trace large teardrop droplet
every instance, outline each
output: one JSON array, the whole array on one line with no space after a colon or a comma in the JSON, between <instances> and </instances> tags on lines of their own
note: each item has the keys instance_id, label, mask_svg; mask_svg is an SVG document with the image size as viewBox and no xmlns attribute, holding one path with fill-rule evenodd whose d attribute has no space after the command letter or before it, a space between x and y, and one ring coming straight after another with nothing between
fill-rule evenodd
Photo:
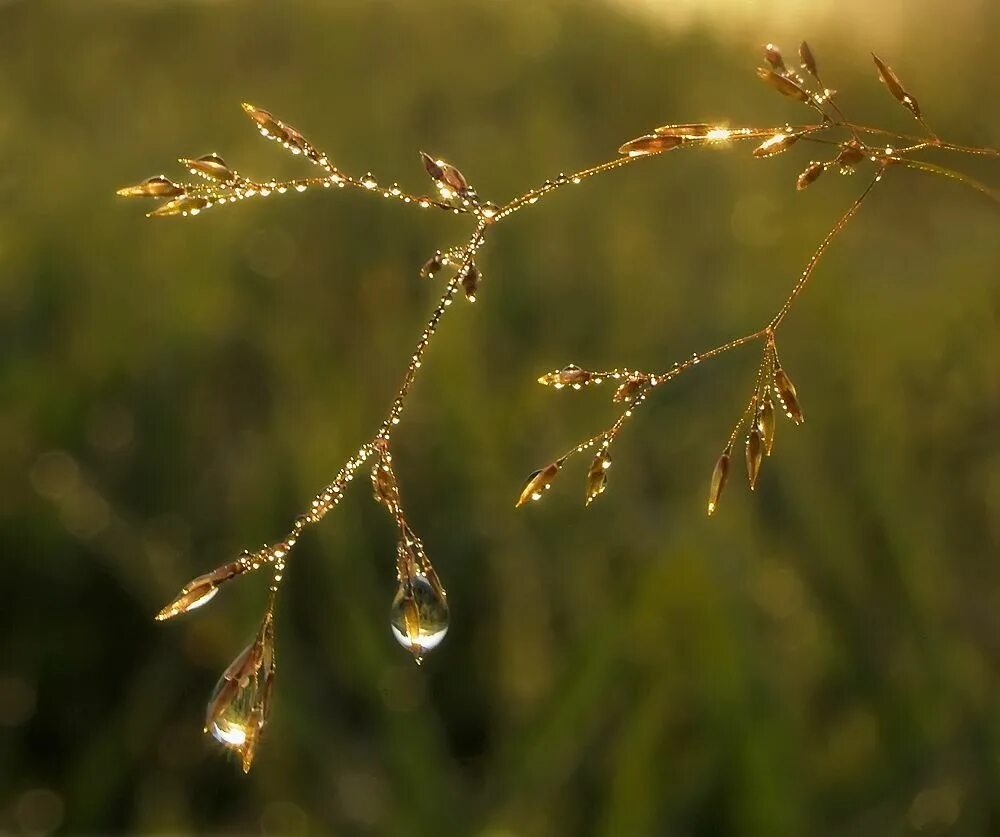
<instances>
[{"instance_id":1,"label":"large teardrop droplet","mask_svg":"<svg viewBox=\"0 0 1000 837\"><path fill-rule=\"evenodd\" d=\"M401 645L412 653L419 665L424 654L438 645L444 638L449 628L449 612L445 593L436 579L432 579L421 573L414 573L400 584L392 603L390 615L390 625L394 636Z\"/></svg>"},{"instance_id":2,"label":"large teardrop droplet","mask_svg":"<svg viewBox=\"0 0 1000 837\"><path fill-rule=\"evenodd\" d=\"M233 661L220 678L211 696L206 710L205 731L226 747L234 751L240 756L244 772L248 772L253 761L260 735L269 714L274 675L273 633L270 614L267 615L256 640Z\"/></svg>"},{"instance_id":3,"label":"large teardrop droplet","mask_svg":"<svg viewBox=\"0 0 1000 837\"><path fill-rule=\"evenodd\" d=\"M262 685L256 673L246 680L244 686L238 680L230 680L223 676L219 681L209 702L205 728L216 740L239 755L244 772L248 772L251 766L264 722L263 708L260 699Z\"/></svg>"},{"instance_id":4,"label":"large teardrop droplet","mask_svg":"<svg viewBox=\"0 0 1000 837\"><path fill-rule=\"evenodd\" d=\"M206 730L222 744L237 749L242 748L247 741L252 702L252 690L249 683L242 688L239 682L227 679L224 675L219 680L209 700L207 716Z\"/></svg>"}]
</instances>

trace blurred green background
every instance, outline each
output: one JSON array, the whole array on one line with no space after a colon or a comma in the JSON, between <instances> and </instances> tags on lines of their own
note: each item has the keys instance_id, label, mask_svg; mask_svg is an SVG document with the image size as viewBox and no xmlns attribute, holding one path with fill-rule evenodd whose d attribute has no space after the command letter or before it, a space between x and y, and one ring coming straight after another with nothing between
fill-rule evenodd
<instances>
[{"instance_id":1,"label":"blurred green background","mask_svg":"<svg viewBox=\"0 0 1000 837\"><path fill-rule=\"evenodd\" d=\"M486 277L477 305L456 304L433 346L394 447L407 509L451 595L452 632L419 670L389 635L394 533L364 484L296 549L279 608L277 706L249 778L200 733L203 706L218 674L254 632L265 596L263 577L233 584L205 610L160 626L150 617L186 580L278 535L382 418L437 289L415 275L426 255L467 235L468 222L347 192L288 195L184 220L149 221L113 189L159 172L180 176L173 158L216 151L251 176L294 175L305 165L258 138L238 106L249 100L295 125L344 169L425 190L418 148L456 162L485 197L500 202L552 176L613 156L619 143L667 121L776 124L801 114L753 77L762 42L810 40L826 79L855 119L907 131L913 125L876 80L869 49L894 66L946 139L1000 145L1000 6L993 0L873 4L584 2L580 0L373 2L29 1L0 4L0 832L563 835L848 835L1000 833L1000 247L995 206L960 185L904 171L887 179L829 254L780 337L808 419L801 430L783 422L754 497L733 477L718 518L703 515L710 469L750 388L758 351L749 348L700 367L658 394L618 442L608 493L583 510L584 460L566 469L544 503L515 512L511 506L526 474L613 419L609 389L560 394L535 385L537 374L567 364L656 368L758 326L777 308L817 241L863 186L863 177L827 177L800 195L793 186L811 148L757 162L746 150L662 157L554 196L497 229L479 261ZM954 159L956 166L998 184L996 161Z\"/></svg>"}]
</instances>

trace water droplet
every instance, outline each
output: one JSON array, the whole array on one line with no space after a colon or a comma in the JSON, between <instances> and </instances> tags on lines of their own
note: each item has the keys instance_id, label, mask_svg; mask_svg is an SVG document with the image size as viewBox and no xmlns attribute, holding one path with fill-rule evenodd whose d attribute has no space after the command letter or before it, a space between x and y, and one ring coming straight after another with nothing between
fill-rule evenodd
<instances>
[{"instance_id":1,"label":"water droplet","mask_svg":"<svg viewBox=\"0 0 1000 837\"><path fill-rule=\"evenodd\" d=\"M445 594L436 578L432 579L421 573L416 573L400 584L392 603L390 615L390 624L392 632L399 644L411 652L418 662L426 652L436 647L444 638L449 628L449 612Z\"/></svg>"},{"instance_id":2,"label":"water droplet","mask_svg":"<svg viewBox=\"0 0 1000 837\"><path fill-rule=\"evenodd\" d=\"M260 734L268 716L274 676L273 653L273 637L271 619L267 616L255 641L238 656L222 675L211 696L206 710L205 731L222 744L240 754L244 772L248 772L254 757Z\"/></svg>"},{"instance_id":3,"label":"water droplet","mask_svg":"<svg viewBox=\"0 0 1000 837\"><path fill-rule=\"evenodd\" d=\"M247 681L247 685L241 686L238 681L230 680L223 676L219 681L209 701L209 716L206 720L205 730L223 745L239 754L243 763L244 773L249 770L264 721L258 698L260 691L257 687L258 678L254 676Z\"/></svg>"}]
</instances>

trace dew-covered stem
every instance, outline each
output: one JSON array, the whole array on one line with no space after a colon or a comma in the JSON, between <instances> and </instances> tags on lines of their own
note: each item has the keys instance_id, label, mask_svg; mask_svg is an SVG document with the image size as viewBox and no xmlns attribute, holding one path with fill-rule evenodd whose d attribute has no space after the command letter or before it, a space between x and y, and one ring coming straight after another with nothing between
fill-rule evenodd
<instances>
[{"instance_id":1,"label":"dew-covered stem","mask_svg":"<svg viewBox=\"0 0 1000 837\"><path fill-rule=\"evenodd\" d=\"M879 168L875 175L860 195L855 200L848 209L837 221L825 236L810 258L786 300L764 330L766 332L773 332L783 321L813 274L816 268L829 246L855 215L871 191L883 176L884 168Z\"/></svg>"}]
</instances>

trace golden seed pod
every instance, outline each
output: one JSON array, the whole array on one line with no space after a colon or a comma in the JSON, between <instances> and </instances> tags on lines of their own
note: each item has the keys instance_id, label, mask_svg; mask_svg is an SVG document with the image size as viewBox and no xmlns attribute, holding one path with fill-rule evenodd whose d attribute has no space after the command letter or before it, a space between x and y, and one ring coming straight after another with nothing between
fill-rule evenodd
<instances>
[{"instance_id":1,"label":"golden seed pod","mask_svg":"<svg viewBox=\"0 0 1000 837\"><path fill-rule=\"evenodd\" d=\"M760 67L756 70L759 78L781 94L802 102L808 103L812 101L811 95L796 83L790 79L777 73L773 70L765 67Z\"/></svg>"},{"instance_id":2,"label":"golden seed pod","mask_svg":"<svg viewBox=\"0 0 1000 837\"><path fill-rule=\"evenodd\" d=\"M235 179L235 174L220 156L213 153L194 159L180 158L179 162L192 173L202 175L208 179L220 182L229 182Z\"/></svg>"},{"instance_id":3,"label":"golden seed pod","mask_svg":"<svg viewBox=\"0 0 1000 837\"><path fill-rule=\"evenodd\" d=\"M917 118L921 119L921 111L917 102L905 89L893 70L872 52L872 56L881 80L887 87L892 95L902 104Z\"/></svg>"},{"instance_id":4,"label":"golden seed pod","mask_svg":"<svg viewBox=\"0 0 1000 837\"><path fill-rule=\"evenodd\" d=\"M155 617L155 621L163 621L207 604L218 593L218 586L206 575L195 579L183 588L177 597L159 611Z\"/></svg>"},{"instance_id":5,"label":"golden seed pod","mask_svg":"<svg viewBox=\"0 0 1000 837\"><path fill-rule=\"evenodd\" d=\"M210 572L197 577L184 586L178 595L156 615L155 619L160 622L205 605L218 593L218 586L245 571L245 566L240 561L234 561L223 565Z\"/></svg>"},{"instance_id":6,"label":"golden seed pod","mask_svg":"<svg viewBox=\"0 0 1000 837\"><path fill-rule=\"evenodd\" d=\"M117 190L116 195L124 197L142 197L171 198L185 195L185 189L162 175L158 175L146 179L135 185L121 188Z\"/></svg>"},{"instance_id":7,"label":"golden seed pod","mask_svg":"<svg viewBox=\"0 0 1000 837\"><path fill-rule=\"evenodd\" d=\"M799 46L799 55L802 66L819 82L819 75L816 61L811 49L804 39Z\"/></svg>"},{"instance_id":8,"label":"golden seed pod","mask_svg":"<svg viewBox=\"0 0 1000 837\"><path fill-rule=\"evenodd\" d=\"M606 488L607 481L606 470L612 465L606 448L602 448L596 455L592 462L587 475L586 503L588 507Z\"/></svg>"},{"instance_id":9,"label":"golden seed pod","mask_svg":"<svg viewBox=\"0 0 1000 837\"><path fill-rule=\"evenodd\" d=\"M660 153L678 147L683 141L682 136L667 134L652 134L636 138L625 143L618 149L619 153L631 156L640 156Z\"/></svg>"},{"instance_id":10,"label":"golden seed pod","mask_svg":"<svg viewBox=\"0 0 1000 837\"><path fill-rule=\"evenodd\" d=\"M211 206L211 202L204 198L188 196L183 196L170 201L147 213L147 217L163 217L175 215L194 216Z\"/></svg>"},{"instance_id":11,"label":"golden seed pod","mask_svg":"<svg viewBox=\"0 0 1000 837\"><path fill-rule=\"evenodd\" d=\"M327 162L305 138L301 133L291 126L278 119L267 111L246 103L242 103L243 109L257 125L263 136L281 143L295 154L301 154L315 162L328 166Z\"/></svg>"},{"instance_id":12,"label":"golden seed pod","mask_svg":"<svg viewBox=\"0 0 1000 837\"><path fill-rule=\"evenodd\" d=\"M527 480L514 507L519 508L529 501L537 501L550 489L552 480L561 468L562 462L560 461L548 465L542 469L533 472Z\"/></svg>"},{"instance_id":13,"label":"golden seed pod","mask_svg":"<svg viewBox=\"0 0 1000 837\"><path fill-rule=\"evenodd\" d=\"M758 478L763 455L763 447L762 438L758 425L754 423L747 437L745 454L748 478L749 484L751 491L755 490L756 483Z\"/></svg>"},{"instance_id":14,"label":"golden seed pod","mask_svg":"<svg viewBox=\"0 0 1000 837\"><path fill-rule=\"evenodd\" d=\"M774 371L773 384L779 401L787 416L797 425L802 424L804 419L794 386L787 374L781 367L777 366Z\"/></svg>"},{"instance_id":15,"label":"golden seed pod","mask_svg":"<svg viewBox=\"0 0 1000 837\"><path fill-rule=\"evenodd\" d=\"M753 150L753 156L760 158L769 157L783 152L789 149L797 142L802 134L786 133L780 132L771 136Z\"/></svg>"},{"instance_id":16,"label":"golden seed pod","mask_svg":"<svg viewBox=\"0 0 1000 837\"><path fill-rule=\"evenodd\" d=\"M474 262L471 262L461 276L461 283L467 299L471 302L475 301L477 292L482 276Z\"/></svg>"},{"instance_id":17,"label":"golden seed pod","mask_svg":"<svg viewBox=\"0 0 1000 837\"><path fill-rule=\"evenodd\" d=\"M798 191L803 190L816 181L825 169L825 164L821 162L811 162L806 168L798 177L796 183L796 187Z\"/></svg>"},{"instance_id":18,"label":"golden seed pod","mask_svg":"<svg viewBox=\"0 0 1000 837\"><path fill-rule=\"evenodd\" d=\"M773 401L771 397L770 390L768 390L763 397L763 402L758 417L758 424L763 439L765 452L767 456L771 455L773 449L775 429L775 415Z\"/></svg>"},{"instance_id":19,"label":"golden seed pod","mask_svg":"<svg viewBox=\"0 0 1000 837\"><path fill-rule=\"evenodd\" d=\"M786 69L780 49L772 43L768 43L763 47L765 61L775 70L782 73L786 71Z\"/></svg>"},{"instance_id":20,"label":"golden seed pod","mask_svg":"<svg viewBox=\"0 0 1000 837\"><path fill-rule=\"evenodd\" d=\"M440 271L443 266L443 255L439 249L421 266L419 273L420 277L426 279L431 279Z\"/></svg>"},{"instance_id":21,"label":"golden seed pod","mask_svg":"<svg viewBox=\"0 0 1000 837\"><path fill-rule=\"evenodd\" d=\"M458 168L442 160L434 158L421 150L420 155L425 170L432 180L442 186L448 187L459 195L464 195L471 190L465 177Z\"/></svg>"},{"instance_id":22,"label":"golden seed pod","mask_svg":"<svg viewBox=\"0 0 1000 837\"><path fill-rule=\"evenodd\" d=\"M281 142L286 142L290 136L285 125L268 111L258 108L248 103L242 103L242 108L257 125L259 130L266 135Z\"/></svg>"},{"instance_id":23,"label":"golden seed pod","mask_svg":"<svg viewBox=\"0 0 1000 837\"><path fill-rule=\"evenodd\" d=\"M714 129L713 125L706 123L685 123L661 126L654 129L654 134L679 138L698 138L705 137L708 133Z\"/></svg>"},{"instance_id":24,"label":"golden seed pod","mask_svg":"<svg viewBox=\"0 0 1000 837\"><path fill-rule=\"evenodd\" d=\"M711 516L717 509L720 497L728 477L731 457L731 448L727 447L717 461L714 468L711 479L709 498L707 508L708 515Z\"/></svg>"},{"instance_id":25,"label":"golden seed pod","mask_svg":"<svg viewBox=\"0 0 1000 837\"><path fill-rule=\"evenodd\" d=\"M444 182L455 191L461 194L468 192L470 188L466 179L459 169L452 165L447 163L442 163L443 177Z\"/></svg>"},{"instance_id":26,"label":"golden seed pod","mask_svg":"<svg viewBox=\"0 0 1000 837\"><path fill-rule=\"evenodd\" d=\"M420 155L423 166L426 172L431 179L435 181L442 181L444 178L444 170L441 164L428 154L420 150Z\"/></svg>"}]
</instances>

